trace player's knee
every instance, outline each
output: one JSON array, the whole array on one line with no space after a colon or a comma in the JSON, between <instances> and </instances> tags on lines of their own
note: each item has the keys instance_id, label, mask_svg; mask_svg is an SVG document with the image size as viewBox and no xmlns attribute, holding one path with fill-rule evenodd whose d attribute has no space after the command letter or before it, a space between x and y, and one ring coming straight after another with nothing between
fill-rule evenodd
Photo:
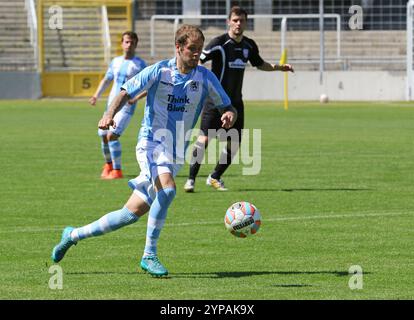
<instances>
[{"instance_id":1,"label":"player's knee","mask_svg":"<svg viewBox=\"0 0 414 320\"><path fill-rule=\"evenodd\" d=\"M102 135L104 136L101 136L103 143L107 144L108 142L107 136L106 135Z\"/></svg>"},{"instance_id":2,"label":"player's knee","mask_svg":"<svg viewBox=\"0 0 414 320\"><path fill-rule=\"evenodd\" d=\"M199 146L204 146L204 148L206 148L208 144L208 137L206 136L199 136L197 139L196 145L197 144Z\"/></svg>"},{"instance_id":3,"label":"player's knee","mask_svg":"<svg viewBox=\"0 0 414 320\"><path fill-rule=\"evenodd\" d=\"M228 142L226 146L226 150L227 154L235 155L239 149L240 145L240 141L239 143L235 142Z\"/></svg>"},{"instance_id":4,"label":"player's knee","mask_svg":"<svg viewBox=\"0 0 414 320\"><path fill-rule=\"evenodd\" d=\"M157 195L159 199L161 202L169 205L172 202L176 195L176 188L171 187L167 187L160 190L159 190Z\"/></svg>"},{"instance_id":5,"label":"player's knee","mask_svg":"<svg viewBox=\"0 0 414 320\"><path fill-rule=\"evenodd\" d=\"M142 216L148 212L152 203L153 202L149 202L150 198L148 196L144 197L133 192L131 196L125 205L125 207L138 217ZM145 198L146 200L143 199Z\"/></svg>"},{"instance_id":6,"label":"player's knee","mask_svg":"<svg viewBox=\"0 0 414 320\"><path fill-rule=\"evenodd\" d=\"M118 140L119 136L111 132L108 132L107 136L107 140L110 141L114 141Z\"/></svg>"},{"instance_id":7,"label":"player's knee","mask_svg":"<svg viewBox=\"0 0 414 320\"><path fill-rule=\"evenodd\" d=\"M207 148L207 143L201 142L198 139L195 143L192 154L193 158L192 164L196 162L200 164L204 156L205 149Z\"/></svg>"},{"instance_id":8,"label":"player's knee","mask_svg":"<svg viewBox=\"0 0 414 320\"><path fill-rule=\"evenodd\" d=\"M136 206L132 206L127 208L138 217L140 217L147 213L149 211L150 207L150 205L144 202L142 202L142 203Z\"/></svg>"},{"instance_id":9,"label":"player's knee","mask_svg":"<svg viewBox=\"0 0 414 320\"><path fill-rule=\"evenodd\" d=\"M176 188L170 187L168 187L161 190L168 198L174 198L176 194Z\"/></svg>"},{"instance_id":10,"label":"player's knee","mask_svg":"<svg viewBox=\"0 0 414 320\"><path fill-rule=\"evenodd\" d=\"M99 137L101 137L104 142L107 142L107 134L108 134L107 130L98 129L98 133L97 131Z\"/></svg>"}]
</instances>

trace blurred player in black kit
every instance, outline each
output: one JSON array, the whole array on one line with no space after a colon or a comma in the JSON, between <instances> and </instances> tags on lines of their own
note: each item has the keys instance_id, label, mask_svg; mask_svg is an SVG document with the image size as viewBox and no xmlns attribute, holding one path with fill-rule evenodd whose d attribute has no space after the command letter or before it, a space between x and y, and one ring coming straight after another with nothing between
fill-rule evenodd
<instances>
[{"instance_id":1,"label":"blurred player in black kit","mask_svg":"<svg viewBox=\"0 0 414 320\"><path fill-rule=\"evenodd\" d=\"M206 183L215 189L221 191L227 190L221 177L226 170L230 165L241 144L242 130L244 127L244 106L242 98L242 87L245 68L248 61L260 70L267 71L281 71L285 72L289 71L294 72L293 67L289 64L271 64L265 61L260 57L258 47L253 40L243 35L243 33L247 25L247 12L239 6L233 6L230 11L227 22L229 28L228 32L211 40L203 51L200 60L203 63L212 60L212 72L216 75L224 89L230 98L233 106L237 109L238 115L237 120L232 128L238 131L238 141L232 143L230 137L227 137L227 144L225 149L220 156L219 160L214 170L208 177ZM220 113L214 109L207 106L203 111L201 119L200 133L194 147L190 164L190 170L188 179L184 187L185 192L193 192L196 178L210 138L215 138L208 135L208 130L218 130L221 128Z\"/></svg>"}]
</instances>

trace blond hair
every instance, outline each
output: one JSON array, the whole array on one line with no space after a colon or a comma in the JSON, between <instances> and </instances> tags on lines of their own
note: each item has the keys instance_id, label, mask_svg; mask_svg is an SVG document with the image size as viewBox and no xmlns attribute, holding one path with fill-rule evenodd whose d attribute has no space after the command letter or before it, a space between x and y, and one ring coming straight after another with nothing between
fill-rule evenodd
<instances>
[{"instance_id":1,"label":"blond hair","mask_svg":"<svg viewBox=\"0 0 414 320\"><path fill-rule=\"evenodd\" d=\"M202 32L198 27L191 25L184 24L176 31L175 36L175 43L179 45L180 47L184 46L189 38L194 39L200 39L204 42L205 38Z\"/></svg>"}]
</instances>

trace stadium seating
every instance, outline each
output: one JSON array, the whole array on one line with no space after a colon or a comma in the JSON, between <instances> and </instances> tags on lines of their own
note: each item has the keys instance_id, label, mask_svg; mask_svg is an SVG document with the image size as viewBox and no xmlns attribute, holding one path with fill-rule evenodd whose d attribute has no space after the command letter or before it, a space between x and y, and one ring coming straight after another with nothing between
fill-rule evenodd
<instances>
[{"instance_id":1,"label":"stadium seating","mask_svg":"<svg viewBox=\"0 0 414 320\"><path fill-rule=\"evenodd\" d=\"M98 71L105 70L107 66L104 55L101 6L86 6L82 7L64 7L64 25L63 29L52 29L48 27L48 19L43 19L44 41L44 70L49 71ZM114 8L108 7L108 11L109 29L111 37L111 57L122 54L120 46L120 35L125 31L129 29L122 8ZM44 18L49 15L46 5L43 9Z\"/></svg>"},{"instance_id":2,"label":"stadium seating","mask_svg":"<svg viewBox=\"0 0 414 320\"><path fill-rule=\"evenodd\" d=\"M48 7L44 6L43 11L44 71L104 71L106 67L102 37L102 20L100 6L65 7L63 30L49 28ZM405 70L406 36L404 30L377 30L352 31L343 28L340 41L341 55L339 60L337 56L337 36L335 31L325 31L325 48L326 70L380 70L391 69L396 71ZM35 51L30 40L30 29L27 22L27 11L24 0L9 1L0 0L0 71L30 71L36 69ZM137 54L149 63L171 57L174 53L172 45L174 26L172 20L157 21L155 25L155 56L151 55L150 21L147 17L135 20L135 27L140 39ZM319 31L288 31L286 38L289 61L295 64L297 70L319 70ZM280 56L280 31L259 31L247 30L246 35L255 39L260 48L260 52L264 59L270 61L277 61ZM126 24L124 11L119 7L108 7L108 15L111 38L111 58L121 53L119 42L121 33L131 27ZM223 27L209 27L204 29L206 41L225 31Z\"/></svg>"},{"instance_id":3,"label":"stadium seating","mask_svg":"<svg viewBox=\"0 0 414 320\"><path fill-rule=\"evenodd\" d=\"M49 71L74 70L101 70L104 66L104 52L102 39L100 7L95 7L73 8L69 7L64 9L64 24L63 29L53 29L49 28L49 19L43 19L44 41L44 70ZM44 6L43 11L44 17L49 17L48 8Z\"/></svg>"},{"instance_id":4,"label":"stadium seating","mask_svg":"<svg viewBox=\"0 0 414 320\"><path fill-rule=\"evenodd\" d=\"M30 71L35 69L35 63L36 65L34 50L30 40L30 28L28 27L27 16L27 11L25 8L25 0L19 0L9 1L7 0L0 0L0 71Z\"/></svg>"},{"instance_id":5,"label":"stadium seating","mask_svg":"<svg viewBox=\"0 0 414 320\"><path fill-rule=\"evenodd\" d=\"M325 50L326 70L390 70L405 70L406 35L405 31L395 30L383 30L379 31L365 30L363 32L347 30L342 30L340 36L340 60L337 55L337 36L336 31L325 31ZM151 57L151 47L150 24L149 20L139 20L134 23L140 39L137 52L141 57L150 63L173 56L173 49L171 45L175 39L173 33L174 27L172 20L157 20L155 24L155 55ZM288 31L286 37L289 61L295 64L297 70L319 70L320 45L319 31ZM261 56L268 61L278 61L281 53L280 44L281 35L279 31L256 31L248 30L245 34L255 40L259 46ZM203 31L207 42L217 35L225 32L224 28L209 27Z\"/></svg>"}]
</instances>

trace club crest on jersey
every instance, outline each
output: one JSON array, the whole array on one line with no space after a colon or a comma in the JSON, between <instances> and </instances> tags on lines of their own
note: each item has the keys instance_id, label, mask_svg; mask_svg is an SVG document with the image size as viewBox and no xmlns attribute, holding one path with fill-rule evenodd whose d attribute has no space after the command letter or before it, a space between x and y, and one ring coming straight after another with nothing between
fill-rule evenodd
<instances>
[{"instance_id":1,"label":"club crest on jersey","mask_svg":"<svg viewBox=\"0 0 414 320\"><path fill-rule=\"evenodd\" d=\"M249 49L245 48L244 50L243 48L243 56L247 59L249 55Z\"/></svg>"},{"instance_id":2,"label":"club crest on jersey","mask_svg":"<svg viewBox=\"0 0 414 320\"><path fill-rule=\"evenodd\" d=\"M199 81L192 81L189 86L190 90L190 91L195 92L197 92L199 89Z\"/></svg>"}]
</instances>

